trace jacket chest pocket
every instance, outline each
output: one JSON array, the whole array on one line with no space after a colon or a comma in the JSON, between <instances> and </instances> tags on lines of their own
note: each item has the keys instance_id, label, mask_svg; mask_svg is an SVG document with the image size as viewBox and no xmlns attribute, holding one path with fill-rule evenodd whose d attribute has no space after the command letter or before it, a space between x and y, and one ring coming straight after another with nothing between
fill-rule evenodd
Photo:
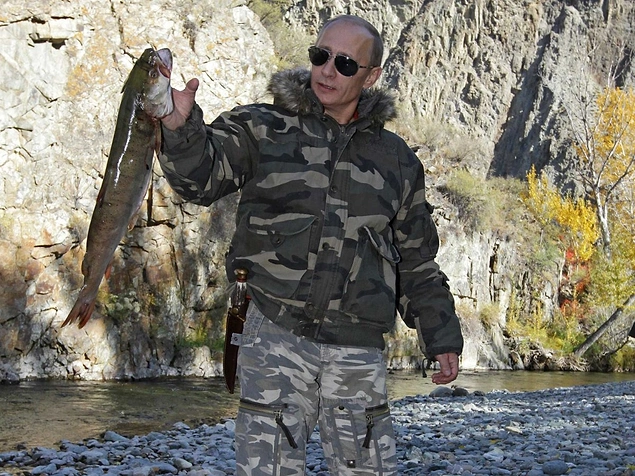
<instances>
[{"instance_id":1,"label":"jacket chest pocket","mask_svg":"<svg viewBox=\"0 0 635 476\"><path fill-rule=\"evenodd\" d=\"M262 289L265 293L286 298L291 297L297 288L300 280L307 269L312 226L316 219L315 216L303 214L289 213L266 218L252 215L245 215L239 224L235 233L230 250L230 259L234 266L246 266L250 271L249 285Z\"/></svg>"},{"instance_id":2,"label":"jacket chest pocket","mask_svg":"<svg viewBox=\"0 0 635 476\"><path fill-rule=\"evenodd\" d=\"M400 257L396 247L387 239L369 227L365 226L359 229L359 239L351 268L344 286L341 302L341 311L352 314L363 320L373 321L378 323L391 322L396 310L396 267Z\"/></svg>"}]
</instances>

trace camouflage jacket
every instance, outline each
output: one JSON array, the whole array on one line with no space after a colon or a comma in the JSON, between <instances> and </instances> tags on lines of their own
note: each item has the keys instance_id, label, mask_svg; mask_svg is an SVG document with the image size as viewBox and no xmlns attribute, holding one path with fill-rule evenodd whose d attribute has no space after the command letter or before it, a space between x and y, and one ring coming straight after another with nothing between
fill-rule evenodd
<instances>
[{"instance_id":1,"label":"camouflage jacket","mask_svg":"<svg viewBox=\"0 0 635 476\"><path fill-rule=\"evenodd\" d=\"M428 356L462 350L463 339L446 278L435 261L439 239L424 192L424 174L421 162L402 139L382 126L395 115L394 100L385 92L372 89L361 94L357 120L341 126L327 114L309 87L309 71L298 69L275 74L269 85L275 104L257 104L238 107L222 114L209 125L204 124L202 111L196 104L187 123L177 131L165 130L159 161L172 188L187 200L205 206L229 193L241 190L236 220L237 227L227 258L228 277L233 280L233 269L240 266L249 269L249 289L253 301L266 317L295 333L320 343L385 348L383 334L393 329L397 309L408 326L420 328Z\"/></svg>"}]
</instances>

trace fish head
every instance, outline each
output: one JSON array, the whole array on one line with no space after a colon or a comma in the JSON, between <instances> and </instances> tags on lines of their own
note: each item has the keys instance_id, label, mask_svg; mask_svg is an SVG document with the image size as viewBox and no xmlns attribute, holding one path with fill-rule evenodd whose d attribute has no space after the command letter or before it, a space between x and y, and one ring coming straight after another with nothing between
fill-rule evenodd
<instances>
[{"instance_id":1,"label":"fish head","mask_svg":"<svg viewBox=\"0 0 635 476\"><path fill-rule=\"evenodd\" d=\"M144 70L146 74L141 101L141 108L149 115L156 118L160 118L169 114L173 111L174 107L170 82L172 67L172 56L171 51L167 48L156 50L152 48L148 48L139 60L144 62Z\"/></svg>"}]
</instances>

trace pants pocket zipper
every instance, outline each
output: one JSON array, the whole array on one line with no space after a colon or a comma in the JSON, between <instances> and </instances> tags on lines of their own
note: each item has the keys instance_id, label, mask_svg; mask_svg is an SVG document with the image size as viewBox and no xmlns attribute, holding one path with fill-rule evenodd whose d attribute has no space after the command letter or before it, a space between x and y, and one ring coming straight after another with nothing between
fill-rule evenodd
<instances>
[{"instance_id":1,"label":"pants pocket zipper","mask_svg":"<svg viewBox=\"0 0 635 476\"><path fill-rule=\"evenodd\" d=\"M374 426L374 419L389 413L389 407L388 403L384 403L384 404L373 407L368 408L365 410L366 428L366 433L364 441L362 447L369 450L372 437L372 429Z\"/></svg>"},{"instance_id":2,"label":"pants pocket zipper","mask_svg":"<svg viewBox=\"0 0 635 476\"><path fill-rule=\"evenodd\" d=\"M273 406L241 399L239 405L244 409L267 416L273 416L276 423L280 428L292 448L297 449L298 447L289 429L283 421L283 411L288 408L288 404L277 405Z\"/></svg>"}]
</instances>

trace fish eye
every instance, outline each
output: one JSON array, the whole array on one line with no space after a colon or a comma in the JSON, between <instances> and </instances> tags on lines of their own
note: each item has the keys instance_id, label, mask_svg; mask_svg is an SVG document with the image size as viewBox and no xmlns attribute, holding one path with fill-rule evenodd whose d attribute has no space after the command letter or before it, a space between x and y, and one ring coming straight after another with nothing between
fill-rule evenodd
<instances>
[{"instance_id":1,"label":"fish eye","mask_svg":"<svg viewBox=\"0 0 635 476\"><path fill-rule=\"evenodd\" d=\"M151 70L150 73L149 72L151 78L157 78L158 76L158 72L155 70Z\"/></svg>"}]
</instances>

